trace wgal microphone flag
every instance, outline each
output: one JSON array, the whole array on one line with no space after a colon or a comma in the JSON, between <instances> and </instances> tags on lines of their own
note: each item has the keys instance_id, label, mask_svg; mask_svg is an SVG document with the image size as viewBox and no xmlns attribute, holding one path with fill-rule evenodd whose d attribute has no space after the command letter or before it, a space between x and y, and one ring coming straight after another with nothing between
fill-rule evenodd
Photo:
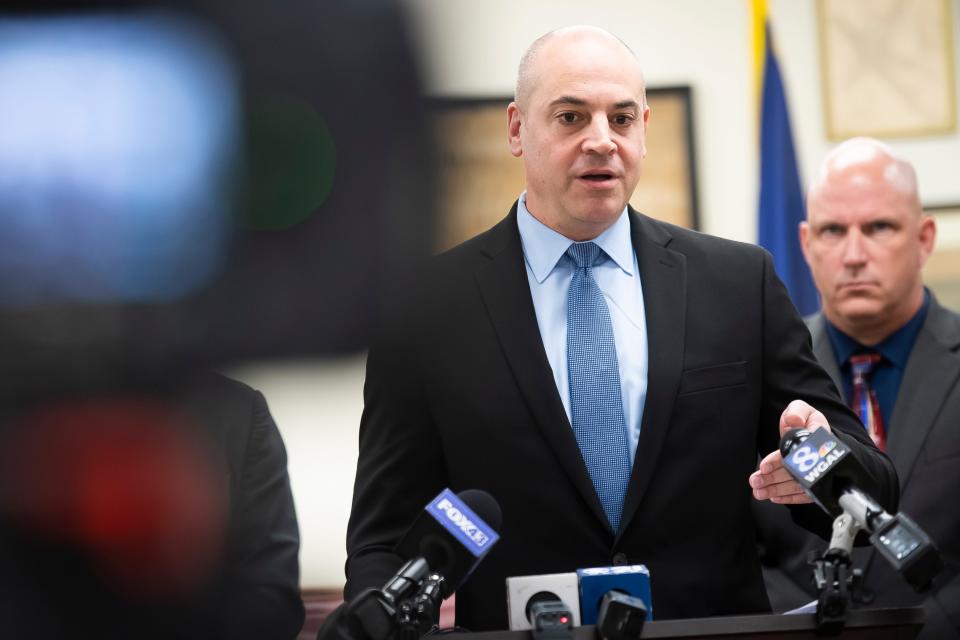
<instances>
[{"instance_id":1,"label":"wgal microphone flag","mask_svg":"<svg viewBox=\"0 0 960 640\"><path fill-rule=\"evenodd\" d=\"M785 284L794 304L801 315L811 314L818 309L818 300L811 276L800 247L798 227L805 217L804 201L801 189L783 81L773 47L766 0L752 0L754 65L760 98L760 180L758 218L758 243L772 254L777 274Z\"/></svg>"}]
</instances>

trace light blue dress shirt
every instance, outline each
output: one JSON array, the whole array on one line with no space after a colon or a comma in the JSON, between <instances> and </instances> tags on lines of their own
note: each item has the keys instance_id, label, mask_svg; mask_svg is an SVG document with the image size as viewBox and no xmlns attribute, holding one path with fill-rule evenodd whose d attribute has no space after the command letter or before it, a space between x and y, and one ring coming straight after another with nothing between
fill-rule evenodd
<instances>
[{"instance_id":1,"label":"light blue dress shirt","mask_svg":"<svg viewBox=\"0 0 960 640\"><path fill-rule=\"evenodd\" d=\"M609 309L614 332L631 463L636 454L648 382L648 351L644 301L637 260L631 239L629 218L625 208L616 222L593 241L607 254L608 259L592 269L593 276L603 294ZM559 394L568 418L572 424L567 363L567 294L574 271L573 263L564 255L573 241L541 223L526 208L524 191L518 202L518 225L522 243L526 269L540 333Z\"/></svg>"}]
</instances>

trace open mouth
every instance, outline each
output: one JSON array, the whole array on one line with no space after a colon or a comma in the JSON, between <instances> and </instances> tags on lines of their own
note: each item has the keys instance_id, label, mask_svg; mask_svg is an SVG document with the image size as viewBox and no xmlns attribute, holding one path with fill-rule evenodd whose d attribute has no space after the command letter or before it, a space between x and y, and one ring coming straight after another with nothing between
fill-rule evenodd
<instances>
[{"instance_id":1,"label":"open mouth","mask_svg":"<svg viewBox=\"0 0 960 640\"><path fill-rule=\"evenodd\" d=\"M593 188L604 189L609 189L614 185L616 176L611 172L599 170L597 171L591 171L580 175L579 177L583 184Z\"/></svg>"},{"instance_id":2,"label":"open mouth","mask_svg":"<svg viewBox=\"0 0 960 640\"><path fill-rule=\"evenodd\" d=\"M614 178L613 174L608 172L592 172L581 175L581 178L593 182L603 182Z\"/></svg>"}]
</instances>

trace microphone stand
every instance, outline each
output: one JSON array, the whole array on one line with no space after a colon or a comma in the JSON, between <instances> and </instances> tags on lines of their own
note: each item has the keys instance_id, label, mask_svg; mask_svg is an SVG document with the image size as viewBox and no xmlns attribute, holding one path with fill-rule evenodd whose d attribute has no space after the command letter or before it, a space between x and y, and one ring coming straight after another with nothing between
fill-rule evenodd
<instances>
[{"instance_id":1,"label":"microphone stand","mask_svg":"<svg viewBox=\"0 0 960 640\"><path fill-rule=\"evenodd\" d=\"M844 507L844 511L833 521L833 533L828 547L821 556L813 561L813 576L818 594L816 613L817 632L830 635L838 634L845 624L847 610L852 596L857 598L862 586L862 570L853 568L851 554L855 537L862 528L855 518Z\"/></svg>"},{"instance_id":2,"label":"microphone stand","mask_svg":"<svg viewBox=\"0 0 960 640\"><path fill-rule=\"evenodd\" d=\"M367 589L350 601L339 606L318 631L317 640L417 640L424 635L439 628L439 613L447 583L441 574L429 571L427 563L422 557L407 562L381 589Z\"/></svg>"}]
</instances>

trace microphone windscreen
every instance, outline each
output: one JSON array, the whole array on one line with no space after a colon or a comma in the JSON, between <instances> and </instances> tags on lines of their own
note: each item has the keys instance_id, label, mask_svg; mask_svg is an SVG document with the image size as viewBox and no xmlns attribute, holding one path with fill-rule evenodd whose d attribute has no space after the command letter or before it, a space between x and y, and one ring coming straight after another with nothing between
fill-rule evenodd
<instances>
[{"instance_id":1,"label":"microphone windscreen","mask_svg":"<svg viewBox=\"0 0 960 640\"><path fill-rule=\"evenodd\" d=\"M796 427L785 432L781 438L779 447L782 457L786 457L795 446L807 438L811 434L807 429Z\"/></svg>"},{"instance_id":2,"label":"microphone windscreen","mask_svg":"<svg viewBox=\"0 0 960 640\"><path fill-rule=\"evenodd\" d=\"M468 489L458 493L457 495L463 503L467 506L488 525L494 530L499 530L502 522L502 512L500 507L496 500L492 495L485 491L477 489Z\"/></svg>"}]
</instances>

